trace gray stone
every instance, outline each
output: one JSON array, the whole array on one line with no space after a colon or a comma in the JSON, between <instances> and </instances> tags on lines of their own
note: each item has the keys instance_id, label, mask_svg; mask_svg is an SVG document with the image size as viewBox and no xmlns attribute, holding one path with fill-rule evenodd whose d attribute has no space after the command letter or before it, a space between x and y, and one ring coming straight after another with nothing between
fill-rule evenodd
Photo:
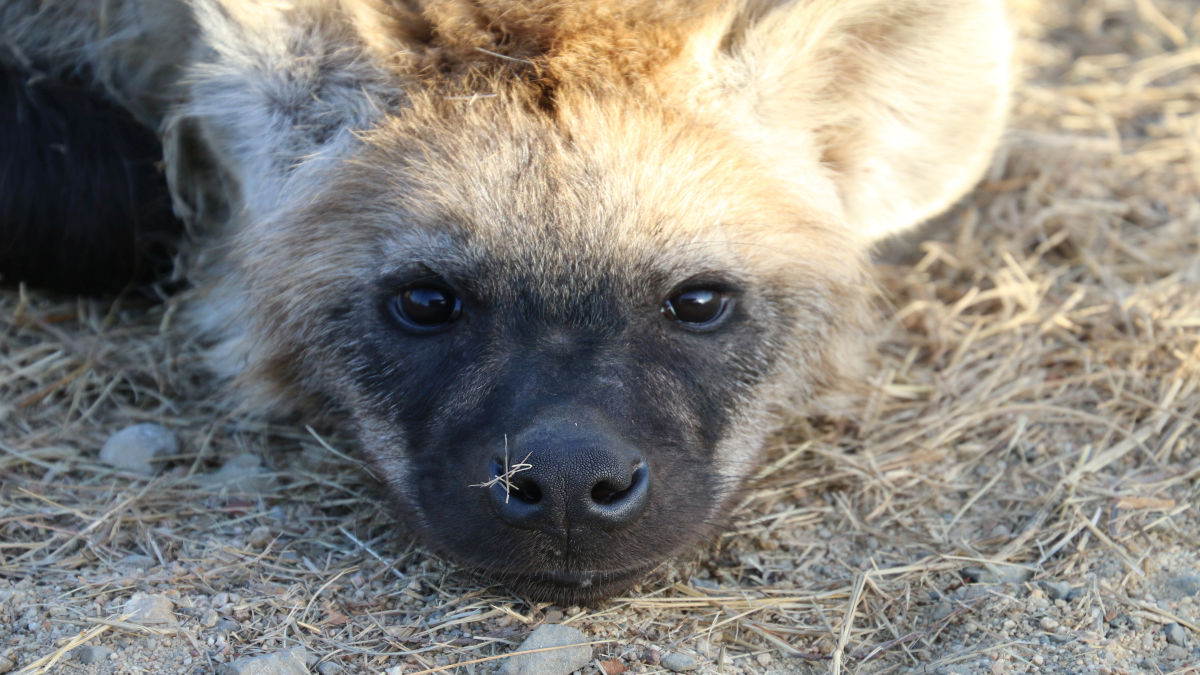
<instances>
[{"instance_id":1,"label":"gray stone","mask_svg":"<svg viewBox=\"0 0 1200 675\"><path fill-rule=\"evenodd\" d=\"M110 466L144 475L152 475L157 471L152 462L159 457L178 454L178 442L174 433L161 425L150 423L143 423L126 427L112 435L105 443L100 452L99 459Z\"/></svg>"},{"instance_id":2,"label":"gray stone","mask_svg":"<svg viewBox=\"0 0 1200 675\"><path fill-rule=\"evenodd\" d=\"M17 664L10 658L6 656L0 656L0 673L6 673L12 670Z\"/></svg>"},{"instance_id":3,"label":"gray stone","mask_svg":"<svg viewBox=\"0 0 1200 675\"><path fill-rule=\"evenodd\" d=\"M969 567L962 570L962 575L969 581L973 583L1023 583L1033 576L1034 570L1023 566L989 563L985 563L985 567Z\"/></svg>"},{"instance_id":4,"label":"gray stone","mask_svg":"<svg viewBox=\"0 0 1200 675\"><path fill-rule=\"evenodd\" d=\"M1188 642L1188 638L1186 630L1179 623L1170 623L1165 626L1164 631L1165 637L1168 643L1182 647L1186 647Z\"/></svg>"},{"instance_id":5,"label":"gray stone","mask_svg":"<svg viewBox=\"0 0 1200 675\"><path fill-rule=\"evenodd\" d=\"M76 661L83 664L91 664L105 662L114 651L107 647L101 646L84 645L71 651L71 658Z\"/></svg>"},{"instance_id":6,"label":"gray stone","mask_svg":"<svg viewBox=\"0 0 1200 675\"><path fill-rule=\"evenodd\" d=\"M1069 582L1061 581L1042 581L1041 585L1047 596L1052 600L1067 599L1071 599L1071 594L1072 588Z\"/></svg>"},{"instance_id":7,"label":"gray stone","mask_svg":"<svg viewBox=\"0 0 1200 675\"><path fill-rule=\"evenodd\" d=\"M130 554L115 563L116 566L123 568L135 568L148 569L158 564L156 560L148 556L137 554Z\"/></svg>"},{"instance_id":8,"label":"gray stone","mask_svg":"<svg viewBox=\"0 0 1200 675\"><path fill-rule=\"evenodd\" d=\"M274 539L274 534L269 526L261 525L254 528L247 536L247 544L251 547L258 550L265 549L268 544Z\"/></svg>"},{"instance_id":9,"label":"gray stone","mask_svg":"<svg viewBox=\"0 0 1200 675\"><path fill-rule=\"evenodd\" d=\"M591 646L585 644L588 640L578 629L560 624L544 624L533 631L519 647L517 651L521 651L561 647L547 651L529 654L522 654L508 657L501 668L497 671L500 675L565 675L584 667L591 661L593 651Z\"/></svg>"},{"instance_id":10,"label":"gray stone","mask_svg":"<svg viewBox=\"0 0 1200 675\"><path fill-rule=\"evenodd\" d=\"M327 661L320 663L317 667L317 672L321 675L337 675L343 672L342 666L332 661Z\"/></svg>"},{"instance_id":11,"label":"gray stone","mask_svg":"<svg viewBox=\"0 0 1200 675\"><path fill-rule=\"evenodd\" d=\"M1167 659L1177 662L1186 662L1191 656L1190 652L1186 648L1176 645L1168 645L1163 652ZM1146 672L1152 672L1149 668Z\"/></svg>"},{"instance_id":12,"label":"gray stone","mask_svg":"<svg viewBox=\"0 0 1200 675\"><path fill-rule=\"evenodd\" d=\"M309 671L306 665L307 654L304 646L296 646L291 649L254 657L243 657L221 667L218 672L222 675L307 675Z\"/></svg>"},{"instance_id":13,"label":"gray stone","mask_svg":"<svg viewBox=\"0 0 1200 675\"><path fill-rule=\"evenodd\" d=\"M251 492L263 489L270 485L271 478L262 464L261 458L257 455L249 453L243 453L229 459L215 472L196 476L195 481L204 486L210 488L226 488L237 489Z\"/></svg>"},{"instance_id":14,"label":"gray stone","mask_svg":"<svg viewBox=\"0 0 1200 675\"><path fill-rule=\"evenodd\" d=\"M679 652L671 652L662 657L661 666L673 672L685 672L697 669L697 662L694 656Z\"/></svg>"},{"instance_id":15,"label":"gray stone","mask_svg":"<svg viewBox=\"0 0 1200 675\"><path fill-rule=\"evenodd\" d=\"M170 599L162 595L152 595L141 593L135 593L124 605L123 614L127 616L126 621L145 625L166 624L174 624L176 620L173 612L174 604Z\"/></svg>"},{"instance_id":16,"label":"gray stone","mask_svg":"<svg viewBox=\"0 0 1200 675\"><path fill-rule=\"evenodd\" d=\"M1168 583L1172 588L1183 595L1200 596L1200 576L1182 576L1171 579Z\"/></svg>"}]
</instances>

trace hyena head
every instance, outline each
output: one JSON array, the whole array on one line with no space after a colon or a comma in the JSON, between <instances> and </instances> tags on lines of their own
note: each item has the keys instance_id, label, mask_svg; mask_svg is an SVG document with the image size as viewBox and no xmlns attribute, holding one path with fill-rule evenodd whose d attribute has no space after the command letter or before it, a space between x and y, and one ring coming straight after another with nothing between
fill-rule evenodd
<instances>
[{"instance_id":1,"label":"hyena head","mask_svg":"<svg viewBox=\"0 0 1200 675\"><path fill-rule=\"evenodd\" d=\"M230 224L201 318L223 331L224 362L260 390L280 398L311 398L344 411L404 520L435 549L536 596L571 602L613 594L667 557L711 534L750 471L781 410L801 410L844 371L847 350L863 331L865 242L943 209L977 178L996 140L1005 105L1007 42L999 3L798 0L749 3L504 3L297 3L285 10L228 3L196 4L212 50L193 73L189 103L168 122L168 153L177 200L203 220L214 185L228 200Z\"/></svg>"}]
</instances>

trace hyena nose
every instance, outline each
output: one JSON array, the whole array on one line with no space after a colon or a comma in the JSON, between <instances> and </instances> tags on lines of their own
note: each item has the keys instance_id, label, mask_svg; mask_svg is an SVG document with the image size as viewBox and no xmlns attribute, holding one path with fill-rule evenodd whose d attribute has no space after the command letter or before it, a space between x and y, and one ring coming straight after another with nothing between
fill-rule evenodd
<instances>
[{"instance_id":1,"label":"hyena nose","mask_svg":"<svg viewBox=\"0 0 1200 675\"><path fill-rule=\"evenodd\" d=\"M550 433L540 430L533 438L521 438L509 452L506 470L503 456L493 457L490 468L494 477L490 497L498 517L507 524L524 529L543 529L564 534L566 529L588 528L613 529L624 527L635 521L644 510L649 493L650 468L640 451L603 434Z\"/></svg>"}]
</instances>

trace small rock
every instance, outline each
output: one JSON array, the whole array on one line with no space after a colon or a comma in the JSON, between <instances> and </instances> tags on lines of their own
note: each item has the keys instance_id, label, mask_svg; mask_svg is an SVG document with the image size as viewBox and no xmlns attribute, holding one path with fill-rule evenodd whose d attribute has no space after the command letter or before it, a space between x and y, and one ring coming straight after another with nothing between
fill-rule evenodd
<instances>
[{"instance_id":1,"label":"small rock","mask_svg":"<svg viewBox=\"0 0 1200 675\"><path fill-rule=\"evenodd\" d=\"M1059 627L1060 623L1055 619L1048 617L1044 617L1040 620L1039 624L1042 629L1048 632L1053 632Z\"/></svg>"},{"instance_id":2,"label":"small rock","mask_svg":"<svg viewBox=\"0 0 1200 675\"><path fill-rule=\"evenodd\" d=\"M1188 637L1186 631L1180 624L1176 623L1166 624L1164 631L1165 636L1168 643L1182 647L1187 647Z\"/></svg>"},{"instance_id":3,"label":"small rock","mask_svg":"<svg viewBox=\"0 0 1200 675\"><path fill-rule=\"evenodd\" d=\"M99 459L110 466L145 475L152 475L157 471L152 463L158 457L173 455L178 453L178 442L173 432L160 425L151 423L143 423L125 427L108 438L100 452Z\"/></svg>"},{"instance_id":4,"label":"small rock","mask_svg":"<svg viewBox=\"0 0 1200 675\"><path fill-rule=\"evenodd\" d=\"M319 664L316 669L320 675L337 675L343 672L342 666L332 661L326 661Z\"/></svg>"},{"instance_id":5,"label":"small rock","mask_svg":"<svg viewBox=\"0 0 1200 675\"><path fill-rule=\"evenodd\" d=\"M1051 600L1070 599L1072 588L1069 582L1061 581L1042 581L1041 586Z\"/></svg>"},{"instance_id":6,"label":"small rock","mask_svg":"<svg viewBox=\"0 0 1200 675\"><path fill-rule=\"evenodd\" d=\"M603 670L605 675L620 675L628 671L628 669L623 662L617 659L611 659L600 662L600 666Z\"/></svg>"},{"instance_id":7,"label":"small rock","mask_svg":"<svg viewBox=\"0 0 1200 675\"><path fill-rule=\"evenodd\" d=\"M1171 579L1168 583L1172 588L1183 595L1200 596L1200 576L1182 576Z\"/></svg>"},{"instance_id":8,"label":"small rock","mask_svg":"<svg viewBox=\"0 0 1200 675\"><path fill-rule=\"evenodd\" d=\"M214 625L213 630L217 633L223 635L227 635L235 633L241 629L241 625L239 622L229 619L222 618Z\"/></svg>"},{"instance_id":9,"label":"small rock","mask_svg":"<svg viewBox=\"0 0 1200 675\"><path fill-rule=\"evenodd\" d=\"M664 656L661 661L661 665L665 668L674 672L685 672L697 669L697 661L693 656L679 652L671 652Z\"/></svg>"},{"instance_id":10,"label":"small rock","mask_svg":"<svg viewBox=\"0 0 1200 675\"><path fill-rule=\"evenodd\" d=\"M955 610L955 605L951 602L947 600L942 600L934 607L932 616L935 621L939 621L950 615Z\"/></svg>"},{"instance_id":11,"label":"small rock","mask_svg":"<svg viewBox=\"0 0 1200 675\"><path fill-rule=\"evenodd\" d=\"M243 657L223 666L217 671L223 675L305 675L309 672L306 663L307 654L304 646L296 646L291 649L254 657Z\"/></svg>"},{"instance_id":12,"label":"small rock","mask_svg":"<svg viewBox=\"0 0 1200 675\"><path fill-rule=\"evenodd\" d=\"M971 567L966 568L961 571L962 576L967 580L973 583L1022 583L1028 580L1033 574L1034 570L1023 566L994 564L987 564L985 568Z\"/></svg>"},{"instance_id":13,"label":"small rock","mask_svg":"<svg viewBox=\"0 0 1200 675\"><path fill-rule=\"evenodd\" d=\"M5 656L0 656L0 674L9 672L14 668L16 664L12 659Z\"/></svg>"},{"instance_id":14,"label":"small rock","mask_svg":"<svg viewBox=\"0 0 1200 675\"><path fill-rule=\"evenodd\" d=\"M71 654L71 658L82 664L89 664L100 663L107 660L114 651L110 648L102 646L85 645L72 650Z\"/></svg>"},{"instance_id":15,"label":"small rock","mask_svg":"<svg viewBox=\"0 0 1200 675\"><path fill-rule=\"evenodd\" d=\"M130 554L115 563L118 567L127 568L135 568L148 569L158 564L156 560L148 556L137 554Z\"/></svg>"},{"instance_id":16,"label":"small rock","mask_svg":"<svg viewBox=\"0 0 1200 675\"><path fill-rule=\"evenodd\" d=\"M271 529L264 524L253 529L247 536L247 544L256 549L264 549L274 539L274 535Z\"/></svg>"},{"instance_id":17,"label":"small rock","mask_svg":"<svg viewBox=\"0 0 1200 675\"><path fill-rule=\"evenodd\" d=\"M1188 660L1191 656L1190 652L1186 648L1175 645L1168 645L1163 652L1167 659L1177 662L1182 662Z\"/></svg>"},{"instance_id":18,"label":"small rock","mask_svg":"<svg viewBox=\"0 0 1200 675\"><path fill-rule=\"evenodd\" d=\"M209 608L202 613L200 617L200 625L204 628L212 628L217 624L220 618L217 612L213 609Z\"/></svg>"},{"instance_id":19,"label":"small rock","mask_svg":"<svg viewBox=\"0 0 1200 675\"><path fill-rule=\"evenodd\" d=\"M561 647L550 651L510 656L499 670L500 675L565 675L586 666L592 659L592 646L586 645L587 639L578 629L560 624L543 624L533 631L519 647L517 651Z\"/></svg>"},{"instance_id":20,"label":"small rock","mask_svg":"<svg viewBox=\"0 0 1200 675\"><path fill-rule=\"evenodd\" d=\"M196 476L195 480L204 487L213 488L233 488L251 492L267 488L271 481L271 477L266 471L259 456L251 453L243 453L229 459L215 472Z\"/></svg>"},{"instance_id":21,"label":"small rock","mask_svg":"<svg viewBox=\"0 0 1200 675\"><path fill-rule=\"evenodd\" d=\"M124 604L123 613L128 616L127 620L131 622L145 625L162 624L172 624L176 622L173 612L174 604L170 599L162 595L152 595L141 593L136 593Z\"/></svg>"}]
</instances>

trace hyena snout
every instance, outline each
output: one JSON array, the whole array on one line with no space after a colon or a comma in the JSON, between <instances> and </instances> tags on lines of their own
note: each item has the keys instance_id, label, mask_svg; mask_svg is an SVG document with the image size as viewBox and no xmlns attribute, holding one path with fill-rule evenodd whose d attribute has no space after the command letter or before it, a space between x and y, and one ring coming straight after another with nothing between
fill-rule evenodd
<instances>
[{"instance_id":1,"label":"hyena snout","mask_svg":"<svg viewBox=\"0 0 1200 675\"><path fill-rule=\"evenodd\" d=\"M566 537L568 529L575 531L591 529L613 530L630 525L642 515L648 500L651 478L649 464L639 450L606 431L585 427L569 421L534 428L519 435L506 455L495 455L490 462L491 475L503 478L492 484L490 497L496 516L508 525L522 529L539 530L554 536Z\"/></svg>"}]
</instances>

